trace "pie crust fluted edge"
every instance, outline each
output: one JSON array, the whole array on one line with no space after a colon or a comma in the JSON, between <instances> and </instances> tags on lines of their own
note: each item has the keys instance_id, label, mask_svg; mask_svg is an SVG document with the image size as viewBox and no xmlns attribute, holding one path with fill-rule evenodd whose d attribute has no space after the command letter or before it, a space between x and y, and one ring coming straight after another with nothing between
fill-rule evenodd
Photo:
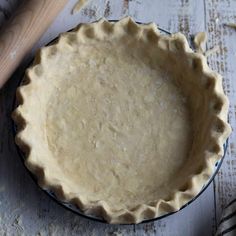
<instances>
[{"instance_id":1,"label":"pie crust fluted edge","mask_svg":"<svg viewBox=\"0 0 236 236\"><path fill-rule=\"evenodd\" d=\"M133 209L124 209L119 211L115 211L104 201L99 201L91 207L90 203L85 199L81 199L80 196L71 196L69 191L65 189L62 183L51 180L49 173L45 173L43 166L35 162L31 162L30 151L34 148L23 136L24 130L28 123L18 108L13 112L12 117L17 126L17 134L15 139L17 144L27 157L25 163L32 173L36 175L40 186L44 188L52 190L56 194L58 198L76 205L87 214L98 215L102 217L109 223L120 223L124 224L133 223L138 223L144 220L158 217L168 213L177 211L185 204L195 197L200 191L204 185L209 179L213 173L215 164L222 156L224 152L223 145L231 132L231 128L227 121L228 117L228 112L229 102L223 91L222 82L222 77L210 69L207 64L206 58L198 53L194 53L190 48L184 34L178 33L168 36L160 34L155 24L136 24L129 16L115 23L102 19L97 22L86 24L81 24L72 31L77 33L77 37L96 37L96 33L101 38L113 32L117 33L124 32L143 39L152 44L157 43L162 48L170 51L179 50L189 54L189 60L193 62L193 71L196 61L202 73L211 77L213 89L216 94L219 101L215 101L215 103L220 102L222 105L215 112L215 117L221 121L221 126L220 130L213 130L218 128L213 125L212 130L212 137L214 141L214 148L205 151L204 158L204 165L199 172L191 176L183 183L183 187L177 190L169 200L159 200L153 204L145 204L139 205ZM27 98L27 94L24 90L24 84L17 89L17 99L18 103L24 106L24 102ZM62 35L55 43L54 41L54 46L58 47L63 44L66 34ZM40 63L40 54L45 49L42 48L35 60L34 64ZM28 84L33 82L33 78L28 77ZM162 40L156 41L156 36Z\"/></svg>"}]
</instances>

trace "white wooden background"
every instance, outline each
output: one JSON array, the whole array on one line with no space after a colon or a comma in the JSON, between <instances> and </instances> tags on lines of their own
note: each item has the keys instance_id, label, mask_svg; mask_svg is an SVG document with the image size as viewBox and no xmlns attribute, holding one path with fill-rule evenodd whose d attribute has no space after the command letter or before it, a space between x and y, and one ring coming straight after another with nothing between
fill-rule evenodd
<instances>
[{"instance_id":1,"label":"white wooden background","mask_svg":"<svg viewBox=\"0 0 236 236\"><path fill-rule=\"evenodd\" d=\"M24 69L23 64L0 93L0 235L96 235L166 235L170 236L175 235L184 236L213 235L216 229L222 209L231 198L236 197L236 141L235 132L231 136L226 158L220 171L211 185L196 201L182 211L164 219L152 223L142 224L135 226L114 226L93 222L75 215L59 206L46 195L38 189L23 167L14 145L10 118L11 108L17 80ZM118 19L126 15L131 15L136 21L147 22L154 21L163 28L173 32L180 31L188 35L201 31L205 31L209 34L208 49L216 45L220 45L220 53L209 57L209 65L224 76L224 88L231 101L230 110L230 119L231 125L235 130L236 100L235 94L236 88L236 53L236 30L223 27L223 23L236 22L236 0L131 0L92 0L78 13L74 15L69 14L76 0L70 0L66 7L35 47L36 48L45 44L58 35L59 32L66 31L81 22L91 22L103 16L109 19ZM0 25L4 28L4 22L12 13L20 0L0 0Z\"/></svg>"}]
</instances>

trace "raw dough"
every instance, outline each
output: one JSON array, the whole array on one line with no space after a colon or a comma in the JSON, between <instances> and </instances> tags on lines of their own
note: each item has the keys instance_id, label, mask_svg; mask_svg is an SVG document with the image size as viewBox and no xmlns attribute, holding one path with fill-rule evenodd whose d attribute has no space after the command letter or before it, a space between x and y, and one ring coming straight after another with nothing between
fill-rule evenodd
<instances>
[{"instance_id":1,"label":"raw dough","mask_svg":"<svg viewBox=\"0 0 236 236\"><path fill-rule=\"evenodd\" d=\"M138 25L128 17L116 23L111 23L104 20L91 24L83 24L74 31L62 35L57 43L41 50L32 67L27 72L28 83L18 89L17 96L20 104L13 114L13 118L20 128L15 141L27 155L26 165L38 178L40 185L55 192L60 199L74 203L88 214L99 215L111 223L136 223L178 210L199 193L214 171L215 162L220 159L223 153L223 144L231 131L227 121L228 101L223 91L220 76L208 68L205 56L193 52L188 46L186 38L181 34L166 36L161 35L154 24Z\"/></svg>"},{"instance_id":2,"label":"raw dough","mask_svg":"<svg viewBox=\"0 0 236 236\"><path fill-rule=\"evenodd\" d=\"M163 188L175 177L185 161L190 150L192 138L189 114L185 98L168 74L157 67L154 69L144 62L149 58L141 58L131 50L127 52L126 46L119 45L118 42L110 43L101 42L95 45L81 44L74 53L64 54L59 60L49 62L52 68L58 67L51 76L58 78L53 85L52 95L48 102L46 124L46 133L52 157L57 161L66 178L73 184L74 190L88 196L91 201L105 200L112 206L118 209L125 208L132 208L140 204L154 201L159 198L167 197L168 193L163 193ZM60 70L65 62L70 65L69 70Z\"/></svg>"}]
</instances>

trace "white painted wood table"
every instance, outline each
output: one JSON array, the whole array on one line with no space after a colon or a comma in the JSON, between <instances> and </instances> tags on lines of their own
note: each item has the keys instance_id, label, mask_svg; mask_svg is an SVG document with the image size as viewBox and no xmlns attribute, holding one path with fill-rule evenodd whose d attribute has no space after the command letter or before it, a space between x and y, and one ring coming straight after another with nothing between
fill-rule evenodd
<instances>
[{"instance_id":1,"label":"white painted wood table","mask_svg":"<svg viewBox=\"0 0 236 236\"><path fill-rule=\"evenodd\" d=\"M155 222L133 226L116 226L93 222L78 216L62 208L53 201L38 188L25 170L16 151L13 139L12 125L10 117L15 89L17 80L24 69L24 65L22 65L7 84L0 92L0 220L0 235L132 235L177 235L184 236L213 235L220 217L222 209L231 198L236 196L236 139L235 132L231 135L226 157L222 166L214 181L202 195L189 206L180 212L161 220ZM207 47L219 45L220 52L208 58L210 66L224 76L224 88L231 101L229 118L233 129L236 128L235 116L236 110L236 30L225 28L222 23L236 22L236 0L167 0L163 1L153 0L92 0L77 14L71 15L71 9L77 0L70 0L63 11L37 44L35 49L45 44L62 32L67 30L82 22L91 22L104 16L110 19L117 19L130 14L136 21L147 22L153 21L163 28L172 32L180 31L188 35L201 31L206 31L209 36ZM4 20L10 16L19 0L0 0L0 23L4 28Z\"/></svg>"}]
</instances>

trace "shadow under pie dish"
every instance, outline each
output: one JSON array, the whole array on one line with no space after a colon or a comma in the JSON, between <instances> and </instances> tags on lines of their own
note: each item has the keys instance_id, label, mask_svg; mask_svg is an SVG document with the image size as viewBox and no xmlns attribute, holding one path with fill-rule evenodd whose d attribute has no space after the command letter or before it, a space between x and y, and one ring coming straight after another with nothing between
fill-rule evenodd
<instances>
[{"instance_id":1,"label":"shadow under pie dish","mask_svg":"<svg viewBox=\"0 0 236 236\"><path fill-rule=\"evenodd\" d=\"M191 50L184 35L179 33L169 36L161 35L155 24L137 24L128 17L115 23L103 20L93 23L79 25L75 30L61 35L58 41L52 45L42 48L37 55L32 66L26 72L26 83L17 89L18 108L13 112L13 118L18 128L16 142L27 156L25 164L32 173L36 175L40 186L54 191L58 198L76 204L85 214L102 216L108 223L138 223L144 220L151 219L179 209L197 195L214 172L214 165L223 156L223 145L231 130L227 122L228 100L223 91L221 76L209 69L204 56Z\"/></svg>"}]
</instances>

